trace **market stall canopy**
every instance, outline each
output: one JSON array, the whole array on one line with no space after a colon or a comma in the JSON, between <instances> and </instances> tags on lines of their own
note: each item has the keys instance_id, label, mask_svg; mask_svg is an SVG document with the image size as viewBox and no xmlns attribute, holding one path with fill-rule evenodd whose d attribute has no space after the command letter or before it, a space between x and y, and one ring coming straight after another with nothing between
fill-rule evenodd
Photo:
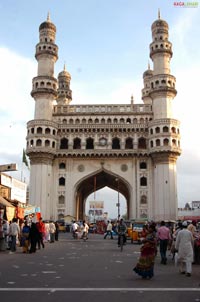
<instances>
[{"instance_id":1,"label":"market stall canopy","mask_svg":"<svg viewBox=\"0 0 200 302\"><path fill-rule=\"evenodd\" d=\"M0 197L0 205L1 205L9 207L15 207L10 203L6 200L6 199L1 196Z\"/></svg>"}]
</instances>

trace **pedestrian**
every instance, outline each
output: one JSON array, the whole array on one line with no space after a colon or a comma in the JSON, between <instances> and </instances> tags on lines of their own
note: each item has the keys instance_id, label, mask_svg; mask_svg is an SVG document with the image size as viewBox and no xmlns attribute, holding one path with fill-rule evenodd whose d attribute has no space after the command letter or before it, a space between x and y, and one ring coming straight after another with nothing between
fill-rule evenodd
<instances>
[{"instance_id":1,"label":"pedestrian","mask_svg":"<svg viewBox=\"0 0 200 302\"><path fill-rule=\"evenodd\" d=\"M182 230L178 232L178 234L176 240L175 247L177 251L177 260L179 264L179 272L182 274L186 274L186 276L190 277L192 272L192 264L194 255L193 254L193 243L194 243L192 234L187 228L187 221L184 221L182 224ZM184 267L185 265L185 269Z\"/></svg>"},{"instance_id":2,"label":"pedestrian","mask_svg":"<svg viewBox=\"0 0 200 302\"><path fill-rule=\"evenodd\" d=\"M86 223L84 219L83 224L83 233L82 238L87 240L88 238L88 233L89 227L87 223Z\"/></svg>"},{"instance_id":3,"label":"pedestrian","mask_svg":"<svg viewBox=\"0 0 200 302\"><path fill-rule=\"evenodd\" d=\"M118 246L120 246L120 236L123 236L123 244L126 244L126 233L127 229L126 225L123 220L124 219L120 219L120 220L117 226L118 238Z\"/></svg>"},{"instance_id":4,"label":"pedestrian","mask_svg":"<svg viewBox=\"0 0 200 302\"><path fill-rule=\"evenodd\" d=\"M35 253L36 251L36 246L40 239L40 236L38 228L36 223L32 222L31 224L29 238L30 236L30 248L29 253Z\"/></svg>"},{"instance_id":5,"label":"pedestrian","mask_svg":"<svg viewBox=\"0 0 200 302\"><path fill-rule=\"evenodd\" d=\"M142 243L142 246L140 250L140 256L138 262L134 268L132 270L144 279L151 279L154 275L154 266L155 258L157 251L157 242L155 234L155 227L154 225L150 225L148 229L148 233Z\"/></svg>"},{"instance_id":6,"label":"pedestrian","mask_svg":"<svg viewBox=\"0 0 200 302\"><path fill-rule=\"evenodd\" d=\"M167 265L167 256L166 256L168 244L171 239L170 229L169 228L165 226L165 221L161 221L161 226L158 228L157 233L159 243L160 247L161 264Z\"/></svg>"},{"instance_id":7,"label":"pedestrian","mask_svg":"<svg viewBox=\"0 0 200 302\"><path fill-rule=\"evenodd\" d=\"M78 230L79 226L76 222L75 220L72 225L72 231L73 237L74 239L78 239Z\"/></svg>"},{"instance_id":8,"label":"pedestrian","mask_svg":"<svg viewBox=\"0 0 200 302\"><path fill-rule=\"evenodd\" d=\"M28 253L29 249L30 241L30 226L29 226L27 221L26 220L22 229L21 236L21 240L22 252L24 253Z\"/></svg>"},{"instance_id":9,"label":"pedestrian","mask_svg":"<svg viewBox=\"0 0 200 302\"><path fill-rule=\"evenodd\" d=\"M16 251L16 245L17 239L20 239L20 228L18 224L17 223L17 218L13 218L12 222L9 227L9 231L10 243L10 251L11 249L10 253L12 253Z\"/></svg>"},{"instance_id":10,"label":"pedestrian","mask_svg":"<svg viewBox=\"0 0 200 302\"><path fill-rule=\"evenodd\" d=\"M50 240L49 225L49 221L45 221L44 226L45 231L44 229L44 235L43 242L49 242Z\"/></svg>"},{"instance_id":11,"label":"pedestrian","mask_svg":"<svg viewBox=\"0 0 200 302\"><path fill-rule=\"evenodd\" d=\"M39 233L38 248L39 249L40 249L40 245L42 245L43 249L45 247L44 244L43 240L45 232L45 226L42 220L42 217L40 217L39 222L36 223Z\"/></svg>"},{"instance_id":12,"label":"pedestrian","mask_svg":"<svg viewBox=\"0 0 200 302\"><path fill-rule=\"evenodd\" d=\"M110 235L110 239L113 239L112 226L112 225L111 221L108 220L106 231L106 234L104 235L104 239L106 239L107 235Z\"/></svg>"},{"instance_id":13,"label":"pedestrian","mask_svg":"<svg viewBox=\"0 0 200 302\"><path fill-rule=\"evenodd\" d=\"M59 235L59 225L57 221L55 223L55 229L56 227L55 234L55 241L58 241Z\"/></svg>"},{"instance_id":14,"label":"pedestrian","mask_svg":"<svg viewBox=\"0 0 200 302\"><path fill-rule=\"evenodd\" d=\"M55 225L53 221L50 221L49 226L50 239L50 243L54 243L55 241L55 233L56 229Z\"/></svg>"},{"instance_id":15,"label":"pedestrian","mask_svg":"<svg viewBox=\"0 0 200 302\"><path fill-rule=\"evenodd\" d=\"M187 227L188 230L192 233L193 237L193 239L197 238L195 236L197 233L196 225L196 221L194 220L192 220L192 221Z\"/></svg>"}]
</instances>

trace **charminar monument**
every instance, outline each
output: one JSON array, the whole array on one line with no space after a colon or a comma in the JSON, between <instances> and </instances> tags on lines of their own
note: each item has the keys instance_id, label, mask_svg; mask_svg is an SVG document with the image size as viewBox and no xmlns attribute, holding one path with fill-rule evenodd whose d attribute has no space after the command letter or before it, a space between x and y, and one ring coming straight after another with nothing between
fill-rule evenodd
<instances>
[{"instance_id":1,"label":"charminar monument","mask_svg":"<svg viewBox=\"0 0 200 302\"><path fill-rule=\"evenodd\" d=\"M176 160L181 153L180 144L180 123L173 117L173 100L177 92L175 87L176 79L170 72L170 61L172 57L172 44L168 39L168 23L159 17L151 26L152 36L152 41L150 45L150 57L153 63L153 69L149 68L143 73L142 104L136 104L132 97L130 103L124 100L122 104L92 104L79 105L76 101L72 102L72 91L70 87L71 77L65 66L56 79L54 72L54 66L58 58L58 47L55 42L56 34L56 27L48 16L46 21L39 26L39 41L36 47L35 57L38 63L37 75L33 78L31 95L35 102L34 118L27 123L27 141L26 152L29 157L31 166L30 177L30 204L40 207L43 219L52 219L56 220L67 215L73 216L77 219L85 219L85 205L87 197L96 190L99 190L106 186L121 193L126 198L128 219L145 218L156 221L163 220L172 220L177 218L177 183Z\"/></svg>"}]
</instances>

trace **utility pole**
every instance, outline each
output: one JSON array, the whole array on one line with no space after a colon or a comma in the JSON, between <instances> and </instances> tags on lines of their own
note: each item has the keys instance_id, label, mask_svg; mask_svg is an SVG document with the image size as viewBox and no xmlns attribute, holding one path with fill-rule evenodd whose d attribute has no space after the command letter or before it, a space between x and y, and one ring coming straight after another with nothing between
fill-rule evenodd
<instances>
[{"instance_id":1,"label":"utility pole","mask_svg":"<svg viewBox=\"0 0 200 302\"><path fill-rule=\"evenodd\" d=\"M119 193L119 178L116 178L115 181L117 181L117 185L118 197L118 201L116 205L118 209L118 221L120 217L120 200L119 196L120 198Z\"/></svg>"}]
</instances>

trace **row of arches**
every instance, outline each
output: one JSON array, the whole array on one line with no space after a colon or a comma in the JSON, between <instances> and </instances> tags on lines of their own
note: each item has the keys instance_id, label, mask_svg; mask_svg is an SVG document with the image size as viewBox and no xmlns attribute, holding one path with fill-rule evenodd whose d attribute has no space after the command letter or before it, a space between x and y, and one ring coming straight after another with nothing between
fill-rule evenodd
<instances>
[{"instance_id":1,"label":"row of arches","mask_svg":"<svg viewBox=\"0 0 200 302\"><path fill-rule=\"evenodd\" d=\"M170 128L170 127L167 126L159 127L158 126L154 128L150 128L150 134L154 135L152 134L156 133L154 134L164 133L168 133L179 134L180 132L179 133L179 128L174 127L174 126Z\"/></svg>"},{"instance_id":2,"label":"row of arches","mask_svg":"<svg viewBox=\"0 0 200 302\"><path fill-rule=\"evenodd\" d=\"M151 148L155 147L166 146L170 146L170 145L174 147L180 147L180 141L175 139L172 139L171 141L167 138L163 138L165 139L161 139L151 140L150 142L150 146Z\"/></svg>"},{"instance_id":3,"label":"row of arches","mask_svg":"<svg viewBox=\"0 0 200 302\"><path fill-rule=\"evenodd\" d=\"M121 140L117 137L116 137L112 139L111 144L111 148L114 149L121 149ZM95 142L93 138L90 137L86 139L85 144L85 148L88 149L94 149L95 147ZM128 137L130 138L126 138L125 143L125 149L133 149L134 147L134 145L133 138ZM62 138L60 141L60 149L68 149L69 147L69 140L66 138ZM138 139L138 148L144 149L148 148L147 147L146 139L142 137ZM73 149L81 149L82 143L81 139L77 137L73 141ZM108 140L105 138L101 138L98 143L103 146L108 144ZM104 143L100 143L102 142L102 139Z\"/></svg>"},{"instance_id":4,"label":"row of arches","mask_svg":"<svg viewBox=\"0 0 200 302\"><path fill-rule=\"evenodd\" d=\"M158 127L150 128L150 133L151 135L155 134L164 133L169 133L178 134L180 133L179 128L166 126L160 127L162 126L156 126ZM37 128L32 127L31 129L28 129L28 134L41 134L52 135L56 135L56 130L48 127L42 128L44 127L35 127ZM68 131L73 130L75 133L75 130L82 132L83 132L83 129L67 129ZM147 131L148 129L144 128L146 129L141 128L143 129L138 129L138 131ZM59 129L57 133L60 134L61 134L62 131ZM108 130L106 129L98 129L100 131L105 132L102 130ZM115 130L120 130L121 133L124 129L117 129ZM95 133L97 129L92 129ZM130 130L130 129L126 129L125 128L125 132L128 130ZM63 131L64 133L66 129L62 129ZM87 128L86 131L88 130Z\"/></svg>"},{"instance_id":5,"label":"row of arches","mask_svg":"<svg viewBox=\"0 0 200 302\"><path fill-rule=\"evenodd\" d=\"M44 79L40 81L39 80L35 81L33 81L33 90L37 89L38 88L47 88L47 89L51 88L55 90L56 89L57 89L56 79L55 81L52 77L52 79L47 79L49 80Z\"/></svg>"},{"instance_id":6,"label":"row of arches","mask_svg":"<svg viewBox=\"0 0 200 302\"><path fill-rule=\"evenodd\" d=\"M149 123L147 122L151 120L151 118L115 118L94 118L88 117L90 118L81 118L83 119L77 118L72 118L68 119L64 118L62 121L63 124L120 124L118 123L123 124L142 123Z\"/></svg>"},{"instance_id":7,"label":"row of arches","mask_svg":"<svg viewBox=\"0 0 200 302\"><path fill-rule=\"evenodd\" d=\"M150 140L150 147L169 146L180 147L180 141L175 139L169 140L168 138L152 140ZM27 147L47 147L56 148L56 142L48 139L42 140L43 139L39 139L35 140L31 140L27 142ZM120 138L116 137L112 139L111 144L111 149L120 150L121 148L121 143ZM91 150L95 149L95 145L94 140L93 138L87 138L85 144L84 148L89 150L90 148ZM82 142L80 138L75 138L72 143L72 149L76 150L78 149L82 149ZM69 148L69 141L67 138L63 138L62 140L61 138L59 149L64 150L70 149ZM137 148L142 149L147 149L147 143L145 138L139 138L137 144ZM126 138L124 148L127 149L134 149L134 143L132 138ZM102 146L107 145L107 141L105 138L105 144ZM100 147L102 144L99 142Z\"/></svg>"}]
</instances>

